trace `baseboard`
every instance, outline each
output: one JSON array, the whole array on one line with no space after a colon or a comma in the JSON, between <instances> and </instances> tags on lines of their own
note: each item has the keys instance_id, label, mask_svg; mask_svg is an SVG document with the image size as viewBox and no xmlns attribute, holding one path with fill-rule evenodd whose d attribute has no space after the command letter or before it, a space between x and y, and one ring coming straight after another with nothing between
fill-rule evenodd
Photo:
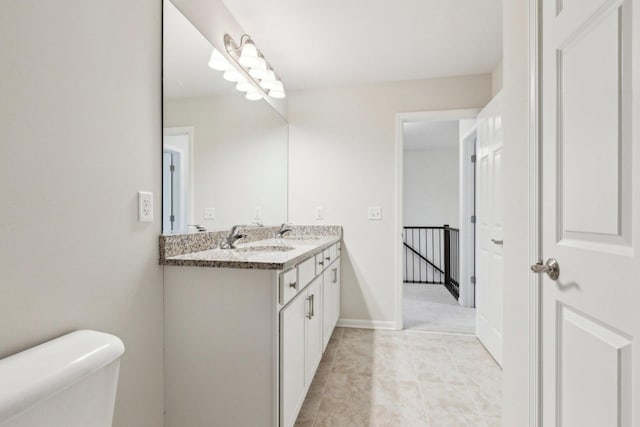
<instances>
[{"instance_id":1,"label":"baseboard","mask_svg":"<svg viewBox=\"0 0 640 427\"><path fill-rule=\"evenodd\" d=\"M337 323L337 327L356 328L368 329L387 330L396 330L396 323L393 321L364 320L358 319L348 319L340 318Z\"/></svg>"}]
</instances>

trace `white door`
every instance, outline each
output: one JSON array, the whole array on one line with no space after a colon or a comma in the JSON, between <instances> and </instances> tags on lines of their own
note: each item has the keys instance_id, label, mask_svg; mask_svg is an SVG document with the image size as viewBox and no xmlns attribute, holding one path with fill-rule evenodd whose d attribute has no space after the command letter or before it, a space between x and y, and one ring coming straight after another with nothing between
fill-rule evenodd
<instances>
[{"instance_id":1,"label":"white door","mask_svg":"<svg viewBox=\"0 0 640 427\"><path fill-rule=\"evenodd\" d=\"M543 273L541 286L542 322L542 417L544 426L581 427L640 426L640 348L633 348L633 341L640 338L640 179L639 109L640 59L639 43L640 2L636 0L542 0L542 7L542 254L558 261L560 274L556 282Z\"/></svg>"},{"instance_id":2,"label":"white door","mask_svg":"<svg viewBox=\"0 0 640 427\"><path fill-rule=\"evenodd\" d=\"M479 121L477 138L476 169L477 202L476 214L476 318L477 336L498 363L502 364L502 343L503 327L502 323L503 255L503 203L502 176L503 144L501 112L501 98L498 94L477 117Z\"/></svg>"}]
</instances>

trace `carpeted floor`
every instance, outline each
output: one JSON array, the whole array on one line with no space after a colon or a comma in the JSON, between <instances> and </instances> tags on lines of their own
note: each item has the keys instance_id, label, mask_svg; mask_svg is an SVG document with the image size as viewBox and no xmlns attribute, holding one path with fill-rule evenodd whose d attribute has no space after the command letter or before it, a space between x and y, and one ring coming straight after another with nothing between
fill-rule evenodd
<instances>
[{"instance_id":1,"label":"carpeted floor","mask_svg":"<svg viewBox=\"0 0 640 427\"><path fill-rule=\"evenodd\" d=\"M403 316L405 329L441 332L475 334L476 328L475 308L461 307L443 285L415 284L405 284L403 292Z\"/></svg>"}]
</instances>

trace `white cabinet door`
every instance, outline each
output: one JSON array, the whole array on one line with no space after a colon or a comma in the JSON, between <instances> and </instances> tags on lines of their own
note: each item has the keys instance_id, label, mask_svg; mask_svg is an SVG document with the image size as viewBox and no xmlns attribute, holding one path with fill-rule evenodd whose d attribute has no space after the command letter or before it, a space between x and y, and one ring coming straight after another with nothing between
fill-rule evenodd
<instances>
[{"instance_id":1,"label":"white cabinet door","mask_svg":"<svg viewBox=\"0 0 640 427\"><path fill-rule=\"evenodd\" d=\"M322 302L323 312L322 316L323 330L323 350L326 348L333 330L333 327L332 323L334 315L334 298L333 283L330 282L332 277L331 271L326 271L322 276Z\"/></svg>"},{"instance_id":2,"label":"white cabinet door","mask_svg":"<svg viewBox=\"0 0 640 427\"><path fill-rule=\"evenodd\" d=\"M307 385L311 382L321 358L323 350L322 339L322 276L319 276L310 284L306 291L305 297L306 331L306 355L305 359L306 365L306 373L305 378Z\"/></svg>"},{"instance_id":3,"label":"white cabinet door","mask_svg":"<svg viewBox=\"0 0 640 427\"><path fill-rule=\"evenodd\" d=\"M332 302L331 304L332 308L331 329L332 332L335 327L340 317L341 303L341 269L340 258L338 258L332 266L330 272L330 278L332 293Z\"/></svg>"},{"instance_id":4,"label":"white cabinet door","mask_svg":"<svg viewBox=\"0 0 640 427\"><path fill-rule=\"evenodd\" d=\"M570 1L542 0L542 7L542 210L542 253L546 259L556 259L559 265L559 276L556 281L543 272L541 285L542 321L542 425L563 427L640 426L640 351L639 346L640 329L640 135L640 2L636 0L592 0Z\"/></svg>"},{"instance_id":5,"label":"white cabinet door","mask_svg":"<svg viewBox=\"0 0 640 427\"><path fill-rule=\"evenodd\" d=\"M339 258L330 265L323 275L322 288L323 286L323 298L322 302L323 308L323 349L326 348L340 315L340 260Z\"/></svg>"},{"instance_id":6,"label":"white cabinet door","mask_svg":"<svg viewBox=\"0 0 640 427\"><path fill-rule=\"evenodd\" d=\"M305 318L308 308L306 294L300 294L291 303L280 312L280 414L282 426L293 426L295 422L299 409L305 396L305 333L306 322Z\"/></svg>"},{"instance_id":7,"label":"white cabinet door","mask_svg":"<svg viewBox=\"0 0 640 427\"><path fill-rule=\"evenodd\" d=\"M503 147L500 94L478 115L480 123L478 128L476 178L477 187L476 262L476 314L477 336L498 363L502 364L502 340L503 322L502 318L503 268L503 224L502 169Z\"/></svg>"}]
</instances>

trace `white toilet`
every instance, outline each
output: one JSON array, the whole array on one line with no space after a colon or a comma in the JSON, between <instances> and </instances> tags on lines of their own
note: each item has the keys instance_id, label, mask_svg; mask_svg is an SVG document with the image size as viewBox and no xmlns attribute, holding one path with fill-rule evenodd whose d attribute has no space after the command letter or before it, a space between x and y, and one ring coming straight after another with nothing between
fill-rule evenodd
<instances>
[{"instance_id":1,"label":"white toilet","mask_svg":"<svg viewBox=\"0 0 640 427\"><path fill-rule=\"evenodd\" d=\"M61 337L0 360L0 427L49 427L53 426L76 427L111 427L112 423L119 369L119 360L124 351L124 345L118 337L109 334L87 330L80 330Z\"/></svg>"}]
</instances>

